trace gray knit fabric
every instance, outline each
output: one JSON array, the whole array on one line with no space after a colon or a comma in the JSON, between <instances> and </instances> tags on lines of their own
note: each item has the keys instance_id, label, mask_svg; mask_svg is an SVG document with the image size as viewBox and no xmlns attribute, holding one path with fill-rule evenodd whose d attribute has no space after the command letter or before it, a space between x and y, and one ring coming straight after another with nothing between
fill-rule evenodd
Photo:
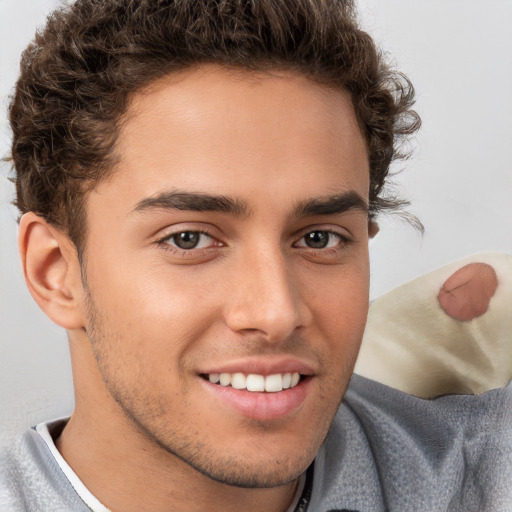
<instances>
[{"instance_id":1,"label":"gray knit fabric","mask_svg":"<svg viewBox=\"0 0 512 512\"><path fill-rule=\"evenodd\" d=\"M466 395L452 395L431 400L419 399L354 374L349 389L328 437L315 462L315 475L309 512L349 509L364 512L512 512L512 383L505 388L497 389L478 396Z\"/></svg>"},{"instance_id":2,"label":"gray knit fabric","mask_svg":"<svg viewBox=\"0 0 512 512\"><path fill-rule=\"evenodd\" d=\"M315 461L312 493L301 504L303 511L308 501L307 512L325 512L341 510L364 512L388 511L393 512L512 512L512 385L477 396L455 395L429 400L418 399L354 374L351 384L329 434ZM34 512L89 511L62 472L41 437L31 429L0 458L0 512Z\"/></svg>"},{"instance_id":3,"label":"gray knit fabric","mask_svg":"<svg viewBox=\"0 0 512 512\"><path fill-rule=\"evenodd\" d=\"M89 512L90 510L77 494L53 457L46 444L40 436L33 428L24 433L19 443L3 454L0 459L0 511L4 512Z\"/></svg>"}]
</instances>

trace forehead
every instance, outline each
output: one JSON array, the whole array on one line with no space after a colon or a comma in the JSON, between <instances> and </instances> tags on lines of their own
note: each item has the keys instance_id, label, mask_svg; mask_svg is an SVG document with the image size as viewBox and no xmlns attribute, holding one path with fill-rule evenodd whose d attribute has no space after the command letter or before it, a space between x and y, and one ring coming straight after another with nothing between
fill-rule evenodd
<instances>
[{"instance_id":1,"label":"forehead","mask_svg":"<svg viewBox=\"0 0 512 512\"><path fill-rule=\"evenodd\" d=\"M228 69L212 64L181 72L157 81L133 96L121 128L116 149L120 159L112 179L98 187L98 192L114 184L118 194L135 206L141 199L170 189L187 190L232 196L249 201L257 196L256 191L273 191L292 197L295 203L311 196L323 196L354 189L363 197L367 197L369 180L367 151L348 92L323 86L301 75L286 71L258 72Z\"/></svg>"}]
</instances>

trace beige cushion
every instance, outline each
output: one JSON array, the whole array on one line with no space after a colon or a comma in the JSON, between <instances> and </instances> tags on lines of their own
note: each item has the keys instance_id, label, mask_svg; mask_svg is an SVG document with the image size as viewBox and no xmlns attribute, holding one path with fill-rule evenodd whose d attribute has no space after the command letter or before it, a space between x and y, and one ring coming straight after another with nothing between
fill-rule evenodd
<instances>
[{"instance_id":1,"label":"beige cushion","mask_svg":"<svg viewBox=\"0 0 512 512\"><path fill-rule=\"evenodd\" d=\"M361 350L355 369L356 373L416 396L427 398L453 393L466 394L480 394L495 388L504 386L512 379L512 256L494 253L486 253L472 256L446 266L399 287L383 296L372 303ZM498 285L485 314L468 321L461 321L450 317L440 306L438 295L445 281L459 269L474 261L489 264L496 272Z\"/></svg>"}]
</instances>

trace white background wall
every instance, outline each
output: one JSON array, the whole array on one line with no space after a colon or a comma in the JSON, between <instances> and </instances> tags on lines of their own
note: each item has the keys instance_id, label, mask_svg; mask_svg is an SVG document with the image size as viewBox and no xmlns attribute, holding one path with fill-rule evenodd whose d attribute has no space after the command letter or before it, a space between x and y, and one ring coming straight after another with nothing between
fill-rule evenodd
<instances>
[{"instance_id":1,"label":"white background wall","mask_svg":"<svg viewBox=\"0 0 512 512\"><path fill-rule=\"evenodd\" d=\"M364 25L393 57L398 67L412 79L417 91L417 109L423 117L423 127L417 139L415 157L403 165L405 171L396 178L403 196L412 200L411 211L420 217L427 230L423 238L407 225L392 218L381 218L381 232L371 245L372 281L371 294L374 298L402 283L463 256L482 251L512 252L512 0L361 0L359 4ZM8 180L9 166L3 165L0 174L0 437L6 439L7 432L71 412L73 402L66 334L43 316L25 289L16 249L16 210L9 205L13 192ZM0 155L6 155L9 147L9 133L5 117L8 96L16 79L19 55L56 1L50 0L0 0Z\"/></svg>"}]
</instances>

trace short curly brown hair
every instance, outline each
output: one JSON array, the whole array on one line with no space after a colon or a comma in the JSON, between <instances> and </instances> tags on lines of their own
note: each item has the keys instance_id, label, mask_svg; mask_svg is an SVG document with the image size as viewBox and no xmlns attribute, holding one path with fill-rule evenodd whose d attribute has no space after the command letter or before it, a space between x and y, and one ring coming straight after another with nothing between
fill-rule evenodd
<instances>
[{"instance_id":1,"label":"short curly brown hair","mask_svg":"<svg viewBox=\"0 0 512 512\"><path fill-rule=\"evenodd\" d=\"M87 191L112 171L115 163L115 146L118 127L132 94L149 83L168 74L205 63L213 63L261 71L276 69L292 70L329 86L349 91L367 143L370 169L370 215L397 205L396 201L381 196L392 160L401 157L402 142L419 127L419 118L412 109L414 90L405 76L390 69L369 35L360 29L352 2L347 0L78 0L71 5L60 8L49 17L45 27L23 53L20 75L10 107L10 120L13 132L12 155L15 170L16 204L21 212L33 211L66 231L79 250L83 247L86 225L84 202Z\"/></svg>"}]
</instances>

